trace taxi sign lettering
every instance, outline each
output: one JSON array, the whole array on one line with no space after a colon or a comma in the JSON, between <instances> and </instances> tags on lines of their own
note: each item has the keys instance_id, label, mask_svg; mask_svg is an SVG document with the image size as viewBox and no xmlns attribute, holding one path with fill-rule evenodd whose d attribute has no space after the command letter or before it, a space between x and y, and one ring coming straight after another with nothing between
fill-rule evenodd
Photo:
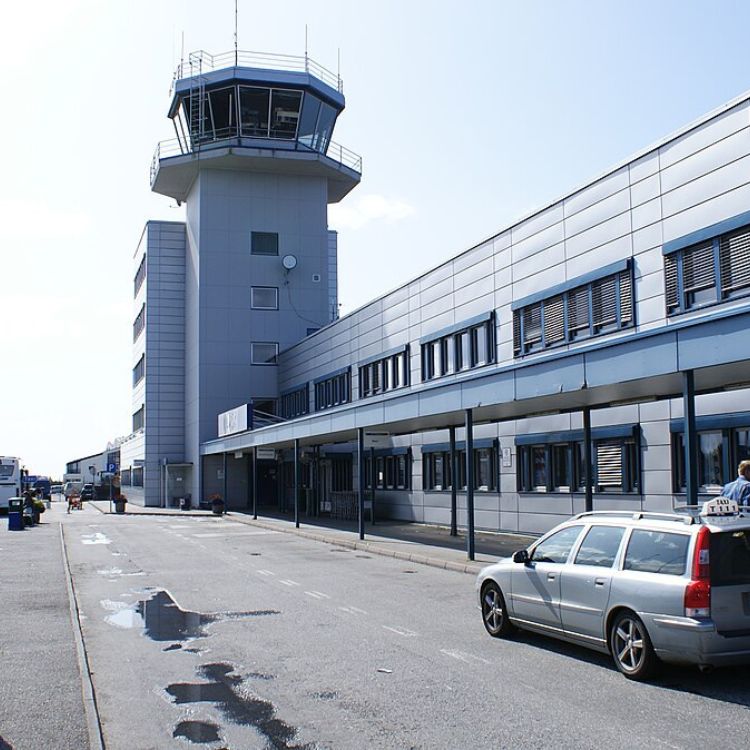
<instances>
[{"instance_id":1,"label":"taxi sign lettering","mask_svg":"<svg viewBox=\"0 0 750 750\"><path fill-rule=\"evenodd\" d=\"M706 501L703 505L701 515L706 516L718 516L735 515L739 513L739 507L737 501L724 497L720 497Z\"/></svg>"}]
</instances>

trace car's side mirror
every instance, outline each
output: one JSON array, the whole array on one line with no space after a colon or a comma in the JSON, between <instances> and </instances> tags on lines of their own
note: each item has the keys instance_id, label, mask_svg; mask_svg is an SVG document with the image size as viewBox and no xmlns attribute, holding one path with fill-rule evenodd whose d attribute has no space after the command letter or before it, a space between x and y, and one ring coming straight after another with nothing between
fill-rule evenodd
<instances>
[{"instance_id":1,"label":"car's side mirror","mask_svg":"<svg viewBox=\"0 0 750 750\"><path fill-rule=\"evenodd\" d=\"M530 558L527 550L523 549L517 551L513 554L512 559L514 563L528 563Z\"/></svg>"}]
</instances>

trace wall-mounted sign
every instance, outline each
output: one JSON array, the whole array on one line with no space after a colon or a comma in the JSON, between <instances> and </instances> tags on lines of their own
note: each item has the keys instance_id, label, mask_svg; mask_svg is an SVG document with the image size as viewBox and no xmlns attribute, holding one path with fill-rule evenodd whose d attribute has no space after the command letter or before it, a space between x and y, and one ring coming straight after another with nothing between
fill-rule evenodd
<instances>
[{"instance_id":1,"label":"wall-mounted sign","mask_svg":"<svg viewBox=\"0 0 750 750\"><path fill-rule=\"evenodd\" d=\"M502 447L502 467L512 467L512 455L510 447Z\"/></svg>"},{"instance_id":2,"label":"wall-mounted sign","mask_svg":"<svg viewBox=\"0 0 750 750\"><path fill-rule=\"evenodd\" d=\"M222 437L244 431L248 430L248 404L244 404L240 406L218 415L218 436Z\"/></svg>"},{"instance_id":3,"label":"wall-mounted sign","mask_svg":"<svg viewBox=\"0 0 750 750\"><path fill-rule=\"evenodd\" d=\"M255 451L257 460L275 460L276 456L276 453L274 449L264 448L256 448Z\"/></svg>"}]
</instances>

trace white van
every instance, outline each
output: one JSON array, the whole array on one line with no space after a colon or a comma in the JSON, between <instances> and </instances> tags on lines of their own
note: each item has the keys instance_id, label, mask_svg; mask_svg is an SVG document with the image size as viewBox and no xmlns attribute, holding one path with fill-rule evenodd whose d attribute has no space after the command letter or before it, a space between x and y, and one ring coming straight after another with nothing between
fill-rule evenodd
<instances>
[{"instance_id":1,"label":"white van","mask_svg":"<svg viewBox=\"0 0 750 750\"><path fill-rule=\"evenodd\" d=\"M83 485L82 481L66 481L63 486L63 493L66 498L70 497L73 493L80 493Z\"/></svg>"}]
</instances>

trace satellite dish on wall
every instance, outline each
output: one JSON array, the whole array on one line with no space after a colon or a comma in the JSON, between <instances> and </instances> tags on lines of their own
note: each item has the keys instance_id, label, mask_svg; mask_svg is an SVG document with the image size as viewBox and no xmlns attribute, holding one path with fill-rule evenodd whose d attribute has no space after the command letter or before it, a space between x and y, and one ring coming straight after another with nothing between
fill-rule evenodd
<instances>
[{"instance_id":1,"label":"satellite dish on wall","mask_svg":"<svg viewBox=\"0 0 750 750\"><path fill-rule=\"evenodd\" d=\"M298 262L296 257L291 254L287 254L282 259L282 264L285 269L289 271L295 268Z\"/></svg>"}]
</instances>

